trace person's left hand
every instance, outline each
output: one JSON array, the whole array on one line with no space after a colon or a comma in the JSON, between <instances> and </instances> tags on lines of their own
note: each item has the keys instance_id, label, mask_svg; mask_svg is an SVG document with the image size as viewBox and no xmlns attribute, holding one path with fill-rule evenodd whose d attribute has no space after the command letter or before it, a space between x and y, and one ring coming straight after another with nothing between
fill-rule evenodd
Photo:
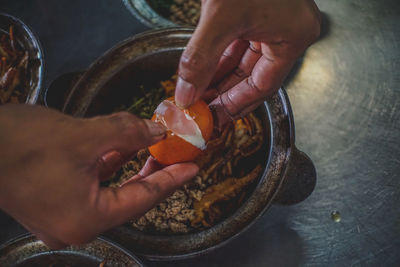
<instances>
[{"instance_id":1,"label":"person's left hand","mask_svg":"<svg viewBox=\"0 0 400 267\"><path fill-rule=\"evenodd\" d=\"M165 129L159 124L138 118L128 113L120 113L88 119L73 118L55 111L36 106L22 105L6 105L0 107L0 208L12 216L51 248L60 248L70 244L79 244L91 240L98 234L112 227L141 216L191 178L197 173L198 167L192 163L175 164L162 169L150 158L141 172L117 189L100 187L99 182L107 178L140 149L155 143L164 137Z\"/></svg>"}]
</instances>

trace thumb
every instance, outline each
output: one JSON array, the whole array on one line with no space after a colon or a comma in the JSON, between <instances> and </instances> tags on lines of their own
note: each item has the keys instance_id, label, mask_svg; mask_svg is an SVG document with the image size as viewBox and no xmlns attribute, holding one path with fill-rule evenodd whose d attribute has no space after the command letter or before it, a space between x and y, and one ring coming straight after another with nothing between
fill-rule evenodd
<instances>
[{"instance_id":1,"label":"thumb","mask_svg":"<svg viewBox=\"0 0 400 267\"><path fill-rule=\"evenodd\" d=\"M202 95L210 83L215 73L220 57L228 45L235 39L235 35L230 28L230 23L213 14L215 12L203 12L199 23L180 59L177 84L175 94L175 100L178 106L185 108L197 101Z\"/></svg>"},{"instance_id":2,"label":"thumb","mask_svg":"<svg viewBox=\"0 0 400 267\"><path fill-rule=\"evenodd\" d=\"M158 123L149 120L141 119L127 112L119 112L111 115L94 117L88 120L89 122L84 129L87 133L85 138L90 139L89 144L100 154L104 153L108 151L115 150L121 153L125 156L129 156L135 153L140 149L147 147L163 139L166 130L164 126Z\"/></svg>"},{"instance_id":3,"label":"thumb","mask_svg":"<svg viewBox=\"0 0 400 267\"><path fill-rule=\"evenodd\" d=\"M126 161L128 160L141 149L149 146L163 139L165 132L165 127L158 123L153 122L149 120L144 120L125 112L121 112L106 116L102 116L91 118L82 130L85 131L87 143L85 142L84 152L89 153L86 158L95 159L95 167L100 179L106 179Z\"/></svg>"},{"instance_id":4,"label":"thumb","mask_svg":"<svg viewBox=\"0 0 400 267\"><path fill-rule=\"evenodd\" d=\"M193 163L181 163L168 166L142 179L123 184L122 186L116 189L108 188L102 188L100 194L97 204L97 212L100 217L99 222L100 231L123 223L134 218L138 218L161 201L167 197L198 173L198 167Z\"/></svg>"}]
</instances>

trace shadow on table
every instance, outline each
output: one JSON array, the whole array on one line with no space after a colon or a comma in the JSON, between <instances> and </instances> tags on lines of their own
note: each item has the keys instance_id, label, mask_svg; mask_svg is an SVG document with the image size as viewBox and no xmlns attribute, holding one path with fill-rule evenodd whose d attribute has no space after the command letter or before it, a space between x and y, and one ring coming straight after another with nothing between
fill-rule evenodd
<instances>
[{"instance_id":1,"label":"shadow on table","mask_svg":"<svg viewBox=\"0 0 400 267\"><path fill-rule=\"evenodd\" d=\"M261 219L247 231L242 235L221 248L208 254L194 258L185 260L169 262L147 262L146 266L189 266L193 267L198 266L298 266L304 261L303 257L304 243L299 234L284 223L275 223L269 226L270 216Z\"/></svg>"},{"instance_id":2,"label":"shadow on table","mask_svg":"<svg viewBox=\"0 0 400 267\"><path fill-rule=\"evenodd\" d=\"M324 12L321 12L321 20L322 18L321 25L321 30L320 35L316 43L324 39L330 34L331 30L331 20L328 14ZM284 82L284 87L287 88L287 85L295 78L302 66L305 55L307 52L306 50L303 55L300 57L298 59L293 66L291 70L287 76Z\"/></svg>"}]
</instances>

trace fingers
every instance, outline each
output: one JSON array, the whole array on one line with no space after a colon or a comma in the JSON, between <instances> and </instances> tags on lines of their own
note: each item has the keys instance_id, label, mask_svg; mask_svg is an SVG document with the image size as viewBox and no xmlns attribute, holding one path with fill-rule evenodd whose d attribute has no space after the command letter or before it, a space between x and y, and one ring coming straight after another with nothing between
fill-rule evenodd
<instances>
[{"instance_id":1,"label":"fingers","mask_svg":"<svg viewBox=\"0 0 400 267\"><path fill-rule=\"evenodd\" d=\"M206 103L210 103L213 100L220 94L224 92L242 80L245 76L249 75L254 65L258 59L262 55L253 49L254 45L251 43L249 47L249 42L244 40L235 40L224 52L221 58L217 68L216 73L213 78L211 84L212 88L208 88L206 92L203 94L202 98Z\"/></svg>"},{"instance_id":2,"label":"fingers","mask_svg":"<svg viewBox=\"0 0 400 267\"><path fill-rule=\"evenodd\" d=\"M159 170L163 168L163 164L162 166L154 157L150 156L149 156L145 164L139 173L142 177L146 177Z\"/></svg>"},{"instance_id":3,"label":"fingers","mask_svg":"<svg viewBox=\"0 0 400 267\"><path fill-rule=\"evenodd\" d=\"M89 161L94 161L94 168L98 173L100 179L105 179L118 169L122 164L131 158L139 150L155 143L163 139L165 132L165 127L158 123L153 122L149 120L142 120L128 113L117 113L112 115L97 117L87 120L81 120L81 129L77 129L76 135L85 136L83 142L81 139L79 148Z\"/></svg>"},{"instance_id":4,"label":"fingers","mask_svg":"<svg viewBox=\"0 0 400 267\"><path fill-rule=\"evenodd\" d=\"M216 72L212 80L211 85L212 86L217 83L218 83L228 74L238 66L246 50L249 46L249 42L245 40L239 39L232 42L225 50L219 61Z\"/></svg>"},{"instance_id":5,"label":"fingers","mask_svg":"<svg viewBox=\"0 0 400 267\"><path fill-rule=\"evenodd\" d=\"M186 108L199 99L209 85L214 75L220 58L223 52L230 43L236 39L231 28L227 22L221 19L216 12L218 8L204 13L201 18L199 24L181 57L179 65L178 77L175 94L175 99L178 106Z\"/></svg>"},{"instance_id":6,"label":"fingers","mask_svg":"<svg viewBox=\"0 0 400 267\"><path fill-rule=\"evenodd\" d=\"M100 181L103 181L109 179L112 175L115 172L120 168L125 161L124 157L122 156L120 152L114 150L108 152L99 158L98 159L97 166L98 174Z\"/></svg>"},{"instance_id":7,"label":"fingers","mask_svg":"<svg viewBox=\"0 0 400 267\"><path fill-rule=\"evenodd\" d=\"M261 50L261 46L259 42L251 42L247 49L243 54L242 58L240 59L238 63L233 70L231 74L218 84L217 90L220 94L226 91L234 86L250 75L255 65L262 55Z\"/></svg>"},{"instance_id":8,"label":"fingers","mask_svg":"<svg viewBox=\"0 0 400 267\"><path fill-rule=\"evenodd\" d=\"M270 48L266 46L262 48L263 50L263 54L257 61L251 73L251 75L244 79L210 103L210 108L215 110L214 115L218 125L222 125L227 122L229 117L235 118L251 111L251 108L258 106L259 102L264 100L268 96L274 93L280 87L295 61L295 57L284 57L276 56ZM228 88L230 84L236 82L235 78L227 77L228 80L223 82L224 89ZM279 55L283 54L280 51Z\"/></svg>"},{"instance_id":9,"label":"fingers","mask_svg":"<svg viewBox=\"0 0 400 267\"><path fill-rule=\"evenodd\" d=\"M99 178L102 181L109 179L126 161L121 155L118 151L110 151L101 157L98 164ZM128 180L124 182L124 184L135 180L141 179L151 174L156 171L160 170L164 166L159 163L151 156L149 156L145 164L138 174Z\"/></svg>"},{"instance_id":10,"label":"fingers","mask_svg":"<svg viewBox=\"0 0 400 267\"><path fill-rule=\"evenodd\" d=\"M163 166L159 163L151 156L149 156L145 164L138 174L132 177L123 183L121 186L123 186L126 184L131 182L140 180L150 175L156 171L160 170Z\"/></svg>"},{"instance_id":11,"label":"fingers","mask_svg":"<svg viewBox=\"0 0 400 267\"><path fill-rule=\"evenodd\" d=\"M161 170L155 172L147 177L140 180L128 183L117 189L105 188L101 189L98 205L98 210L100 218L98 222L103 222L107 225L101 225L100 231L116 225L121 224L132 218L138 218L189 180L197 174L198 168L194 163L182 163L169 166Z\"/></svg>"},{"instance_id":12,"label":"fingers","mask_svg":"<svg viewBox=\"0 0 400 267\"><path fill-rule=\"evenodd\" d=\"M242 110L239 116L242 117L253 111L259 107L263 102L264 104L265 99L262 99L257 102L253 104L252 104L244 109L245 110Z\"/></svg>"},{"instance_id":13,"label":"fingers","mask_svg":"<svg viewBox=\"0 0 400 267\"><path fill-rule=\"evenodd\" d=\"M140 149L147 147L163 139L166 129L162 124L156 123L149 120L144 120L126 112L122 112L106 116L100 116L89 119L79 119L74 133L76 146L72 149L80 151L78 154L80 164L85 164L92 167L89 170L91 176L96 176L102 181L107 179L127 161L131 159Z\"/></svg>"},{"instance_id":14,"label":"fingers","mask_svg":"<svg viewBox=\"0 0 400 267\"><path fill-rule=\"evenodd\" d=\"M87 137L92 139L91 143L101 151L108 150L117 150L124 156L133 154L140 149L144 148L161 140L164 136L166 129L162 124L156 123L149 120L144 120L126 112L121 112L106 116L101 116L90 119L90 123L86 129L93 133L93 136Z\"/></svg>"},{"instance_id":15,"label":"fingers","mask_svg":"<svg viewBox=\"0 0 400 267\"><path fill-rule=\"evenodd\" d=\"M222 105L217 105L213 104L214 112L213 110L215 124L214 122L214 125L215 129L220 132L223 130L225 125L231 121L237 119L246 115L260 106L265 100L266 99L260 99L260 100L254 103L243 109L240 113L235 115L235 116L230 115Z\"/></svg>"}]
</instances>

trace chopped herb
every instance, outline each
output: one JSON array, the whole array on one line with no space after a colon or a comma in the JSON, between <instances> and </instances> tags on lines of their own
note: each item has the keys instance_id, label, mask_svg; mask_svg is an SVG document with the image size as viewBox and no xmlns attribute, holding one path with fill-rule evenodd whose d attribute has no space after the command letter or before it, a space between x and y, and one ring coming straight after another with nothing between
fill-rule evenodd
<instances>
[{"instance_id":1,"label":"chopped herb","mask_svg":"<svg viewBox=\"0 0 400 267\"><path fill-rule=\"evenodd\" d=\"M132 105L125 109L125 105L117 109L119 110L125 110L133 114L143 118L150 119L151 119L152 116L157 106L160 102L160 100L164 99L166 97L164 88L160 87L161 88L156 88L152 89L145 94L144 96L140 97L135 96L132 101ZM144 91L144 89L141 85L141 90Z\"/></svg>"}]
</instances>

